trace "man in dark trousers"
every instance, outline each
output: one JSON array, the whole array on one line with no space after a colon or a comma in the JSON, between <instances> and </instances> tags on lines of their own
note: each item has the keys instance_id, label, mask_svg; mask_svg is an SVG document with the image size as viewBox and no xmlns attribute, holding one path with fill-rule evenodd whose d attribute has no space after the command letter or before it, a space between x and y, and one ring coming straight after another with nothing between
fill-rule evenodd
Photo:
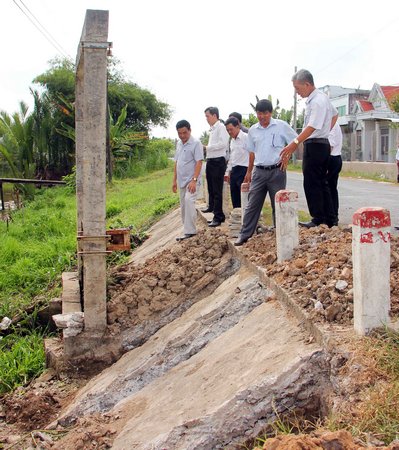
<instances>
[{"instance_id":1,"label":"man in dark trousers","mask_svg":"<svg viewBox=\"0 0 399 450\"><path fill-rule=\"evenodd\" d=\"M219 227L225 220L225 216L223 210L223 191L224 177L226 169L226 158L229 145L229 136L224 125L219 119L219 111L217 107L209 107L205 109L205 116L207 121L210 126L208 145L203 147L206 154L206 177L208 189L208 207L202 212L213 212L213 219L209 224L210 227Z\"/></svg>"},{"instance_id":2,"label":"man in dark trousers","mask_svg":"<svg viewBox=\"0 0 399 450\"><path fill-rule=\"evenodd\" d=\"M338 116L337 111L326 95L315 87L312 74L308 70L301 69L292 76L293 87L302 98L307 98L306 103L304 128L298 137L281 151L282 168L286 168L290 157L300 143L304 143L304 149L302 165L304 189L310 214L312 218L310 222L298 222L302 226L308 228L315 227L325 223L331 228L336 222L330 190L327 179L328 166L330 155L330 144L328 139L330 131L335 124Z\"/></svg>"},{"instance_id":3,"label":"man in dark trousers","mask_svg":"<svg viewBox=\"0 0 399 450\"><path fill-rule=\"evenodd\" d=\"M246 148L248 135L241 130L239 121L236 117L232 116L226 120L225 125L227 131L231 139L230 144L230 154L227 171L227 180L230 185L230 191L232 204L233 208L241 208L241 185L243 182L247 171L249 160L249 154Z\"/></svg>"}]
</instances>

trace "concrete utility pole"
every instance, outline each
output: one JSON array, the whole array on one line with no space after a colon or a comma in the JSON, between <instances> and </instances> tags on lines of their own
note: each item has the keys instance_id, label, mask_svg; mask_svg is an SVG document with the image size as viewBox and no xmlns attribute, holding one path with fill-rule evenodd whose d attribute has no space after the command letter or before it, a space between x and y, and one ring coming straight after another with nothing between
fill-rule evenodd
<instances>
[{"instance_id":1,"label":"concrete utility pole","mask_svg":"<svg viewBox=\"0 0 399 450\"><path fill-rule=\"evenodd\" d=\"M76 68L76 178L78 253L79 279L84 313L84 332L103 334L106 327L106 237L105 220L106 178L106 134L107 100L107 75L108 25L109 11L87 10L77 56Z\"/></svg>"},{"instance_id":2,"label":"concrete utility pole","mask_svg":"<svg viewBox=\"0 0 399 450\"><path fill-rule=\"evenodd\" d=\"M297 132L297 95L295 89L294 90L294 97L293 116L293 126L292 124L293 129ZM296 160L296 155L294 151L293 156L293 161L295 164ZM294 73L298 72L297 71L297 66L295 66L294 69Z\"/></svg>"}]
</instances>

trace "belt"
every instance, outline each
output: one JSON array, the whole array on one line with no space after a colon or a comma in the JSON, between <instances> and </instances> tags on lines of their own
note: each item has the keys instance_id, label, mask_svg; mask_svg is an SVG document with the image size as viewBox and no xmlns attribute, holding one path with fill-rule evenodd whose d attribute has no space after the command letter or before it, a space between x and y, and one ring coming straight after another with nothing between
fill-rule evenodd
<instances>
[{"instance_id":1,"label":"belt","mask_svg":"<svg viewBox=\"0 0 399 450\"><path fill-rule=\"evenodd\" d=\"M328 139L326 138L311 138L304 141L304 144L330 144Z\"/></svg>"},{"instance_id":2,"label":"belt","mask_svg":"<svg viewBox=\"0 0 399 450\"><path fill-rule=\"evenodd\" d=\"M257 165L254 167L264 170L272 170L280 167L281 163L277 163L277 164L267 166Z\"/></svg>"},{"instance_id":3,"label":"belt","mask_svg":"<svg viewBox=\"0 0 399 450\"><path fill-rule=\"evenodd\" d=\"M226 158L222 156L221 157L207 158L206 161L212 161L212 160L214 161L223 160L221 159L225 160Z\"/></svg>"}]
</instances>

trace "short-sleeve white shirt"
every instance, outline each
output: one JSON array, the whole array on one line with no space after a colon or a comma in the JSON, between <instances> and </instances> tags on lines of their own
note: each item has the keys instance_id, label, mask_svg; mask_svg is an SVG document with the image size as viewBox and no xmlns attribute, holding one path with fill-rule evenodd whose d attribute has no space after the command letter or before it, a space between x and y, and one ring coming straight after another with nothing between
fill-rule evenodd
<instances>
[{"instance_id":1,"label":"short-sleeve white shirt","mask_svg":"<svg viewBox=\"0 0 399 450\"><path fill-rule=\"evenodd\" d=\"M331 127L331 121L334 116L337 115L337 111L329 99L326 94L315 88L307 98L306 103L304 126L309 126L316 129L308 138L328 138Z\"/></svg>"}]
</instances>

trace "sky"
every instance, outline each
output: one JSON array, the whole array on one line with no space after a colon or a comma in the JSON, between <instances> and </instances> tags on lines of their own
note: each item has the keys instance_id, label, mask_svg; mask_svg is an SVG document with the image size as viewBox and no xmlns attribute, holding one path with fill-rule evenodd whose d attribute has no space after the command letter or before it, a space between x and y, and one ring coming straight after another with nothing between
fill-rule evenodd
<instances>
[{"instance_id":1,"label":"sky","mask_svg":"<svg viewBox=\"0 0 399 450\"><path fill-rule=\"evenodd\" d=\"M35 77L48 69L50 60L64 54L75 60L78 45L87 9L109 10L109 29L108 40L113 43L113 55L121 61L121 67L128 79L151 91L159 99L169 104L173 113L168 128L154 128L152 136L177 138L175 127L177 120L186 119L191 123L192 134L198 137L209 128L205 120L204 109L209 106L218 106L221 119L226 119L231 111L237 111L247 117L257 99L271 96L274 104L279 100L280 108L292 108L294 95L291 79L295 69L306 68L312 72L316 86L335 85L354 88L371 89L375 81L381 85L399 85L399 65L397 57L399 40L399 0L387 0L380 4L365 0L338 0L331 2L316 0L299 1L235 0L148 0L144 1L124 0L1 0L0 8L2 43L2 66L0 72L0 109L12 113L18 110L20 100L32 106L32 97L29 90ZM29 16L29 11L40 22L44 36L22 12L21 7ZM303 101L299 101L299 110L303 109Z\"/></svg>"}]
</instances>

